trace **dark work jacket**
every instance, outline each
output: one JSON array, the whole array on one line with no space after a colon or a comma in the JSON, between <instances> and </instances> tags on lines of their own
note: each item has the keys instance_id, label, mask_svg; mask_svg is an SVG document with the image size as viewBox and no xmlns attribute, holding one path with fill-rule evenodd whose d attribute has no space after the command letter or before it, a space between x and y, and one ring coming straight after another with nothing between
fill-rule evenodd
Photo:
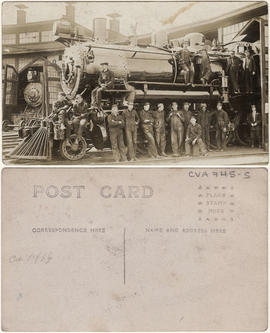
<instances>
[{"instance_id":1,"label":"dark work jacket","mask_svg":"<svg viewBox=\"0 0 270 333\"><path fill-rule=\"evenodd\" d=\"M78 117L81 116L85 116L86 118L88 111L88 105L84 100L83 102L79 104L75 104L73 107L73 111L74 115Z\"/></svg>"},{"instance_id":2,"label":"dark work jacket","mask_svg":"<svg viewBox=\"0 0 270 333\"><path fill-rule=\"evenodd\" d=\"M190 123L190 120L192 116L192 112L188 110L188 111L183 110L183 112L182 110L184 116L185 122L184 120L185 125L186 129Z\"/></svg>"},{"instance_id":3,"label":"dark work jacket","mask_svg":"<svg viewBox=\"0 0 270 333\"><path fill-rule=\"evenodd\" d=\"M261 125L262 120L261 119L261 114L257 112L256 111L255 120L254 119L252 113L253 112L250 112L247 117L247 121L249 125L256 123L258 124L255 126L251 126L251 129L254 129Z\"/></svg>"},{"instance_id":4,"label":"dark work jacket","mask_svg":"<svg viewBox=\"0 0 270 333\"><path fill-rule=\"evenodd\" d=\"M215 113L216 123L216 128L227 127L229 123L229 118L227 112L222 109L223 110L218 111L217 109Z\"/></svg>"},{"instance_id":5,"label":"dark work jacket","mask_svg":"<svg viewBox=\"0 0 270 333\"><path fill-rule=\"evenodd\" d=\"M250 73L256 72L256 67L255 62L253 57L250 57L249 59L249 63L247 67L248 68L246 68L247 58L244 58L243 61L243 69L245 70L247 69Z\"/></svg>"},{"instance_id":6,"label":"dark work jacket","mask_svg":"<svg viewBox=\"0 0 270 333\"><path fill-rule=\"evenodd\" d=\"M185 65L183 64L190 65L191 63L191 54L189 50L187 49L183 49L178 52L177 51L176 58L179 65Z\"/></svg>"},{"instance_id":7,"label":"dark work jacket","mask_svg":"<svg viewBox=\"0 0 270 333\"><path fill-rule=\"evenodd\" d=\"M124 121L123 116L119 114L116 116L115 116L112 114L111 113L108 117L108 124L109 130L113 132L122 130L124 126ZM121 121L121 123L118 122Z\"/></svg>"},{"instance_id":8,"label":"dark work jacket","mask_svg":"<svg viewBox=\"0 0 270 333\"><path fill-rule=\"evenodd\" d=\"M194 126L191 124L190 123L187 129L187 132L186 137L192 141L197 138L197 139L201 138L202 132L201 126L197 123Z\"/></svg>"},{"instance_id":9,"label":"dark work jacket","mask_svg":"<svg viewBox=\"0 0 270 333\"><path fill-rule=\"evenodd\" d=\"M165 113L164 109L163 111L154 110L156 111L153 111L154 124L154 128L156 128L157 129L165 126Z\"/></svg>"},{"instance_id":10,"label":"dark work jacket","mask_svg":"<svg viewBox=\"0 0 270 333\"><path fill-rule=\"evenodd\" d=\"M207 128L209 127L211 123L211 119L213 114L207 110L205 111L200 110L199 114L198 115L198 124L200 124L203 128Z\"/></svg>"},{"instance_id":11,"label":"dark work jacket","mask_svg":"<svg viewBox=\"0 0 270 333\"><path fill-rule=\"evenodd\" d=\"M142 109L140 113L141 125L144 127L153 127L154 120L153 115L151 110L147 111L143 110ZM150 122L145 122L146 120L150 120Z\"/></svg>"},{"instance_id":12,"label":"dark work jacket","mask_svg":"<svg viewBox=\"0 0 270 333\"><path fill-rule=\"evenodd\" d=\"M113 72L108 69L109 70L104 71L104 70L100 72L98 82L99 85L104 84L107 88L112 89L114 88L114 76Z\"/></svg>"},{"instance_id":13,"label":"dark work jacket","mask_svg":"<svg viewBox=\"0 0 270 333\"><path fill-rule=\"evenodd\" d=\"M137 111L134 109L133 108L130 112L127 108L126 110L124 110L122 114L123 116L124 122L125 120L125 125L126 129L131 129L133 130L137 127L136 122L138 123L140 121L139 118Z\"/></svg>"},{"instance_id":14,"label":"dark work jacket","mask_svg":"<svg viewBox=\"0 0 270 333\"><path fill-rule=\"evenodd\" d=\"M232 58L230 57L227 61L226 72L229 73L231 71L240 71L242 66L241 67L242 63L242 60L236 56L232 57Z\"/></svg>"},{"instance_id":15,"label":"dark work jacket","mask_svg":"<svg viewBox=\"0 0 270 333\"><path fill-rule=\"evenodd\" d=\"M62 109L67 109L73 104L70 101L65 98L63 101L58 101L58 100L54 103L53 107L53 111L56 112L60 111Z\"/></svg>"}]
</instances>

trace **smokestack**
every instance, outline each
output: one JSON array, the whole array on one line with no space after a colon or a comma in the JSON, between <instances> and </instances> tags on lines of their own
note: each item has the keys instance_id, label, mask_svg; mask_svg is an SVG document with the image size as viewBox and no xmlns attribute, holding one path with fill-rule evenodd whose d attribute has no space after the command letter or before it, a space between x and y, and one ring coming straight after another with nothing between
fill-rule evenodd
<instances>
[{"instance_id":1,"label":"smokestack","mask_svg":"<svg viewBox=\"0 0 270 333\"><path fill-rule=\"evenodd\" d=\"M153 33L151 37L152 37L151 40L152 45L159 46L157 47L162 47L166 45L168 42L168 36L166 31L159 31L154 33Z\"/></svg>"},{"instance_id":2,"label":"smokestack","mask_svg":"<svg viewBox=\"0 0 270 333\"><path fill-rule=\"evenodd\" d=\"M22 4L21 4L14 6L18 8L17 13L17 24L20 25L25 24L26 22L26 13L25 9L29 8L28 7Z\"/></svg>"},{"instance_id":3,"label":"smokestack","mask_svg":"<svg viewBox=\"0 0 270 333\"><path fill-rule=\"evenodd\" d=\"M119 33L120 31L120 22L118 18L122 16L117 13L114 13L106 15L109 16L111 18L110 21L110 30L114 32Z\"/></svg>"},{"instance_id":4,"label":"smokestack","mask_svg":"<svg viewBox=\"0 0 270 333\"><path fill-rule=\"evenodd\" d=\"M72 2L68 2L66 6L66 12L65 19L66 19L73 23L74 21L75 23L75 7L74 7Z\"/></svg>"},{"instance_id":5,"label":"smokestack","mask_svg":"<svg viewBox=\"0 0 270 333\"><path fill-rule=\"evenodd\" d=\"M94 37L96 40L97 41L103 42L106 41L107 36L107 32L106 28L107 20L106 18L95 18L93 21L93 29Z\"/></svg>"}]
</instances>

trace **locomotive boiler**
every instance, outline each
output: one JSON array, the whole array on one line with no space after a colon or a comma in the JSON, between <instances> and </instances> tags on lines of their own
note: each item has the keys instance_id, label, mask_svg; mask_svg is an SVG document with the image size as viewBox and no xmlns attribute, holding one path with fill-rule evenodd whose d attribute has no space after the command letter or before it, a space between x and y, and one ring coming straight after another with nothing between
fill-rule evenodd
<instances>
[{"instance_id":1,"label":"locomotive boiler","mask_svg":"<svg viewBox=\"0 0 270 333\"><path fill-rule=\"evenodd\" d=\"M201 57L200 51L205 48L203 35L199 33L190 34L186 36L190 45L190 49L194 55L195 73L195 81L196 87L189 87L189 92L186 91L186 86L183 80L183 73L179 70L177 60L176 54L178 50L167 45L164 47L159 47L152 45L126 45L99 43L76 36L72 32L67 30L67 26L57 22L54 29L57 41L61 42L66 46L62 60L61 69L61 85L63 90L70 99L74 98L77 93L84 92L84 97L90 98L91 92L97 85L97 80L100 68L100 63L105 62L109 62L110 68L114 73L116 80L115 94L119 90L124 90L125 86L121 83L126 82L131 85L137 90L136 97L137 101L147 98L148 100L168 97L168 99L206 99L213 98L212 94L215 90L214 98L221 94L226 95L226 80L222 80L222 74L224 77L224 65L229 54L225 54L221 52L209 52L211 69L214 75L209 85L203 87L196 74L199 70L200 59ZM167 91L175 91L173 95ZM224 87L221 90L222 82ZM156 90L159 90L158 95Z\"/></svg>"}]
</instances>

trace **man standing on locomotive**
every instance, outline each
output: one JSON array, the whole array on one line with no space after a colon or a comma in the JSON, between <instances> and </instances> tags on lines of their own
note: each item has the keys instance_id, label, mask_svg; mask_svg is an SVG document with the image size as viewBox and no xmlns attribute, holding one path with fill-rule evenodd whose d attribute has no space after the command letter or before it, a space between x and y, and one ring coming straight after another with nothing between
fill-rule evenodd
<instances>
[{"instance_id":1,"label":"man standing on locomotive","mask_svg":"<svg viewBox=\"0 0 270 333\"><path fill-rule=\"evenodd\" d=\"M113 105L112 106L112 111L111 113L108 117L108 124L110 136L111 145L113 156L115 162L123 161L127 161L126 154L126 148L124 144L123 134L123 130L124 126L125 126L123 116L119 114L118 110L118 106L115 104Z\"/></svg>"},{"instance_id":2,"label":"man standing on locomotive","mask_svg":"<svg viewBox=\"0 0 270 333\"><path fill-rule=\"evenodd\" d=\"M157 158L158 156L156 147L155 142L153 128L154 119L151 111L150 110L150 104L151 103L147 102L144 105L143 109L140 113L140 116L143 132L148 142L148 153L149 157L153 158Z\"/></svg>"},{"instance_id":3,"label":"man standing on locomotive","mask_svg":"<svg viewBox=\"0 0 270 333\"><path fill-rule=\"evenodd\" d=\"M256 67L255 62L250 50L248 48L245 52L245 57L243 60L244 79L245 83L246 93L253 93L253 82L256 72Z\"/></svg>"},{"instance_id":4,"label":"man standing on locomotive","mask_svg":"<svg viewBox=\"0 0 270 333\"><path fill-rule=\"evenodd\" d=\"M102 91L105 91L109 89L113 89L114 87L114 75L112 71L107 67L109 66L108 62L104 62L100 64L102 68L101 69L98 80L98 87L97 87L92 91L91 98L91 106L93 107L97 107L100 111L101 107L101 97Z\"/></svg>"},{"instance_id":5,"label":"man standing on locomotive","mask_svg":"<svg viewBox=\"0 0 270 333\"><path fill-rule=\"evenodd\" d=\"M239 86L239 73L241 69L242 62L241 59L236 56L235 55L235 51L231 51L230 57L227 62L226 73L228 74L231 85L232 85L233 93L237 94L240 93Z\"/></svg>"},{"instance_id":6,"label":"man standing on locomotive","mask_svg":"<svg viewBox=\"0 0 270 333\"><path fill-rule=\"evenodd\" d=\"M164 104L159 102L157 110L153 110L154 126L154 133L157 146L159 154L162 156L167 157L167 155L165 152L166 144L165 125L165 117Z\"/></svg>"},{"instance_id":7,"label":"man standing on locomotive","mask_svg":"<svg viewBox=\"0 0 270 333\"><path fill-rule=\"evenodd\" d=\"M184 78L185 84L191 85L192 83L193 85L194 77L194 66L192 60L190 51L188 49L188 45L189 45L188 41L184 41L183 44L183 49L178 52L176 57L178 65L179 70L179 74L182 70L184 73Z\"/></svg>"},{"instance_id":8,"label":"man standing on locomotive","mask_svg":"<svg viewBox=\"0 0 270 333\"><path fill-rule=\"evenodd\" d=\"M226 137L227 127L229 123L229 118L227 112L223 110L222 106L222 102L218 102L217 105L217 109L215 113L216 123L216 138L217 146L218 150L223 151L225 150L226 146Z\"/></svg>"},{"instance_id":9,"label":"man standing on locomotive","mask_svg":"<svg viewBox=\"0 0 270 333\"><path fill-rule=\"evenodd\" d=\"M72 122L74 129L75 133L79 136L82 136L83 131L87 123L88 113L89 113L88 109L88 105L80 94L77 94L75 98L73 105L73 117Z\"/></svg>"},{"instance_id":10,"label":"man standing on locomotive","mask_svg":"<svg viewBox=\"0 0 270 333\"><path fill-rule=\"evenodd\" d=\"M134 103L129 102L128 107L128 108L123 111L123 117L125 124L125 131L128 150L129 157L132 161L136 161L136 157L137 139L137 127L139 123L139 117L136 110L134 109L133 104Z\"/></svg>"},{"instance_id":11,"label":"man standing on locomotive","mask_svg":"<svg viewBox=\"0 0 270 333\"><path fill-rule=\"evenodd\" d=\"M184 135L184 126L185 118L183 112L178 110L178 106L177 102L172 102L172 109L168 116L167 121L170 121L171 133L171 144L173 153L173 157L178 157L180 156L180 152L183 141Z\"/></svg>"}]
</instances>

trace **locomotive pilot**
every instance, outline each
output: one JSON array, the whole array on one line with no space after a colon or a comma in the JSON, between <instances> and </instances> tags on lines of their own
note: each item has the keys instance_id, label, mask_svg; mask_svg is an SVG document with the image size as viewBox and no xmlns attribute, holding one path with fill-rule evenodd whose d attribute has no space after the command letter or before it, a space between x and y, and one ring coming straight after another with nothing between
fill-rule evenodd
<instances>
[{"instance_id":1,"label":"locomotive pilot","mask_svg":"<svg viewBox=\"0 0 270 333\"><path fill-rule=\"evenodd\" d=\"M139 117L136 110L135 111L134 106L132 102L129 102L127 109L124 110L122 115L125 123L125 132L127 144L128 152L129 157L131 161L135 161L136 159L137 138L137 127L139 123Z\"/></svg>"},{"instance_id":2,"label":"locomotive pilot","mask_svg":"<svg viewBox=\"0 0 270 333\"><path fill-rule=\"evenodd\" d=\"M107 67L109 66L108 62L104 62L100 64L101 66L101 70L99 74L98 83L98 87L97 87L92 91L91 98L91 105L92 107L96 107L101 110L101 97L102 91L115 88L114 87L114 73Z\"/></svg>"},{"instance_id":3,"label":"locomotive pilot","mask_svg":"<svg viewBox=\"0 0 270 333\"><path fill-rule=\"evenodd\" d=\"M171 133L171 144L173 155L173 157L177 157L180 156L180 152L183 141L184 133L184 124L185 120L183 112L178 110L178 103L173 101L172 105L172 109L167 119L170 123Z\"/></svg>"},{"instance_id":4,"label":"locomotive pilot","mask_svg":"<svg viewBox=\"0 0 270 333\"><path fill-rule=\"evenodd\" d=\"M123 134L124 122L123 116L119 114L118 110L118 106L116 104L112 105L112 111L110 115L108 117L108 123L110 138L113 156L114 160L117 162L121 161L125 161L127 160L126 155L126 148L124 144Z\"/></svg>"},{"instance_id":5,"label":"locomotive pilot","mask_svg":"<svg viewBox=\"0 0 270 333\"><path fill-rule=\"evenodd\" d=\"M200 151L203 156L206 156L207 152L205 148L205 146L201 137L202 133L202 130L200 125L196 123L196 118L192 116L190 120L190 123L187 129L187 132L185 142L185 146L186 156L190 156L191 154L191 148L193 151L194 146L198 144Z\"/></svg>"},{"instance_id":6,"label":"locomotive pilot","mask_svg":"<svg viewBox=\"0 0 270 333\"><path fill-rule=\"evenodd\" d=\"M158 150L158 153L162 156L167 157L167 155L165 152L166 144L165 125L165 116L164 105L163 103L159 103L156 110L153 111L154 125L154 133L157 146Z\"/></svg>"},{"instance_id":7,"label":"locomotive pilot","mask_svg":"<svg viewBox=\"0 0 270 333\"><path fill-rule=\"evenodd\" d=\"M79 136L82 136L83 131L88 121L88 116L89 112L88 109L88 105L80 94L77 94L75 98L73 105L73 117L72 122L74 129L75 133Z\"/></svg>"},{"instance_id":8,"label":"locomotive pilot","mask_svg":"<svg viewBox=\"0 0 270 333\"><path fill-rule=\"evenodd\" d=\"M152 113L150 109L150 104L149 102L145 102L143 108L143 109L140 113L141 124L142 126L143 132L148 142L148 153L149 157L153 158L157 158L158 156L156 147L155 142L153 129L154 119Z\"/></svg>"},{"instance_id":9,"label":"locomotive pilot","mask_svg":"<svg viewBox=\"0 0 270 333\"><path fill-rule=\"evenodd\" d=\"M225 150L226 146L226 136L227 128L229 124L229 118L227 112L223 110L222 106L222 102L218 102L217 104L217 108L215 113L216 127L216 141L218 150L223 151Z\"/></svg>"},{"instance_id":10,"label":"locomotive pilot","mask_svg":"<svg viewBox=\"0 0 270 333\"><path fill-rule=\"evenodd\" d=\"M58 120L60 124L60 129L69 129L68 118L68 110L71 108L72 104L66 97L65 93L63 92L59 92L58 95L58 97L53 106L53 118L54 120ZM66 135L68 136L71 134L70 133Z\"/></svg>"}]
</instances>

